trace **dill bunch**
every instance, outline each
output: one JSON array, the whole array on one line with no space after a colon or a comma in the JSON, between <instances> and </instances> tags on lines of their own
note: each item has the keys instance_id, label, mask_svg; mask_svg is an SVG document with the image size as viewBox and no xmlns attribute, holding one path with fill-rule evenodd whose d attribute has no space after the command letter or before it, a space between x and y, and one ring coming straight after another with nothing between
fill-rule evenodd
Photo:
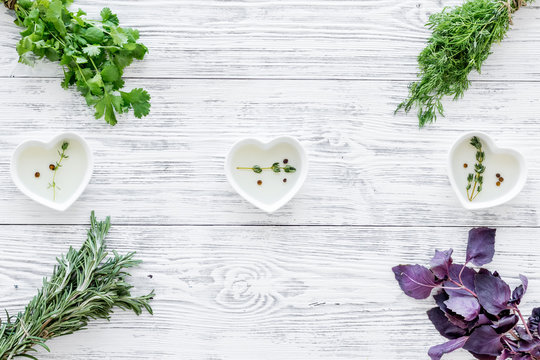
<instances>
[{"instance_id":1,"label":"dill bunch","mask_svg":"<svg viewBox=\"0 0 540 360\"><path fill-rule=\"evenodd\" d=\"M489 57L492 44L497 43L503 40L512 23L511 15L521 7L535 0L468 0L461 6L450 9L446 8L441 12L431 15L426 26L433 31L425 49L418 55L419 74L419 80L410 84L408 98L398 105L396 112L402 109L407 113L414 107L418 109L419 127L435 122L438 114L444 116L444 109L441 101L444 96L453 96L454 100L459 99L469 87L470 83L468 76L471 71L475 70L479 72L484 61Z\"/></svg>"},{"instance_id":2,"label":"dill bunch","mask_svg":"<svg viewBox=\"0 0 540 360\"><path fill-rule=\"evenodd\" d=\"M88 232L87 239L79 251L70 248L66 255L57 258L57 264L50 279L44 278L42 287L22 312L15 316L8 316L6 322L0 322L0 360L9 360L16 356L38 359L27 352L35 351L34 346L40 346L49 351L45 343L48 339L69 334L84 328L91 319L109 319L114 307L134 311L138 316L145 309L152 315L152 310L149 304L154 295L153 291L148 295L133 297L130 292L132 285L126 282L129 275L125 270L139 264L140 260L134 260L134 252L122 256L115 251L109 258L106 249L105 237L110 227L110 218L98 223L92 211L91 218L91 226Z\"/></svg>"}]
</instances>

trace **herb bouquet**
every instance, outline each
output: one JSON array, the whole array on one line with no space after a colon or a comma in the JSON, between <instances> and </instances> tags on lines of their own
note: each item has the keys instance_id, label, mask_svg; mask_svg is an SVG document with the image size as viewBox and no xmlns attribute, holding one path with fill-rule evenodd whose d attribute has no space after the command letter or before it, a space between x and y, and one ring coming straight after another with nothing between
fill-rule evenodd
<instances>
[{"instance_id":1,"label":"herb bouquet","mask_svg":"<svg viewBox=\"0 0 540 360\"><path fill-rule=\"evenodd\" d=\"M419 80L410 84L408 98L398 105L396 112L402 109L408 113L413 107L418 109L418 117L420 127L433 122L437 119L437 114L444 115L442 100L444 96L452 96L456 100L461 97L471 84L468 78L469 73L474 70L480 72L482 64L490 54L492 44L497 43L503 40L512 23L512 15L523 6L531 3L535 0L467 0L463 5L452 9L445 9L441 12L431 15L427 24L432 33L427 46L418 56L419 74Z\"/></svg>"},{"instance_id":2,"label":"herb bouquet","mask_svg":"<svg viewBox=\"0 0 540 360\"><path fill-rule=\"evenodd\" d=\"M22 37L17 46L19 61L28 65L33 65L36 58L46 58L51 61L58 61L64 70L64 79L61 86L66 89L74 84L85 98L88 105L95 107L95 118L104 118L111 126L117 123L116 113L127 113L131 108L137 118L148 115L150 107L150 96L145 90L138 88L125 92L120 90L125 86L122 78L123 70L135 59L143 59L148 50L143 44L137 42L139 35L137 30L119 27L119 20L108 7L101 10L101 20L90 20L85 17L85 12L79 9L75 14L68 9L73 0L1 0L7 8L14 10L16 18L15 24L25 28L21 33Z\"/></svg>"},{"instance_id":3,"label":"herb bouquet","mask_svg":"<svg viewBox=\"0 0 540 360\"><path fill-rule=\"evenodd\" d=\"M8 360L18 356L35 359L29 352L35 351L34 346L40 346L49 350L45 343L48 339L69 334L86 327L87 323L93 319L109 319L110 315L115 307L133 311L138 315L145 309L152 314L149 302L155 293L137 297L131 295L130 291L132 287L127 281L129 274L125 271L141 262L133 259L135 252L122 255L115 252L109 258L106 249L105 237L110 227L109 218L99 223L92 212L91 219L91 226L86 240L80 250L69 249L66 255L56 258L58 262L50 279L44 278L42 287L22 312L15 316L8 316L7 322L0 322L0 360Z\"/></svg>"},{"instance_id":4,"label":"herb bouquet","mask_svg":"<svg viewBox=\"0 0 540 360\"><path fill-rule=\"evenodd\" d=\"M400 265L393 268L395 277L404 293L416 299L424 299L429 297L435 288L436 292L433 297L437 305L427 312L429 318L442 336L449 340L445 343L431 347L428 353L432 360L439 360L445 354L461 348L467 350L476 358L482 360L536 360L540 359L540 336L539 332L540 308L535 308L527 322L518 307L527 289L528 281L524 275L519 276L522 283L512 291L507 283L503 281L498 273L482 268L477 270L467 265L483 266L491 261L494 255L495 229L477 228L470 230L465 264L454 264L451 255L454 250L436 251L429 268L419 265Z\"/></svg>"}]
</instances>

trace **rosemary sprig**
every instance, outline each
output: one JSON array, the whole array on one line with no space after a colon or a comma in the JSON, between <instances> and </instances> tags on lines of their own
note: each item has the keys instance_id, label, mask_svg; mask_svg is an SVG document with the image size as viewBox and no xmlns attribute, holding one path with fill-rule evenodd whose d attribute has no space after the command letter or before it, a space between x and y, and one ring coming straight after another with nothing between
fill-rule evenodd
<instances>
[{"instance_id":1,"label":"rosemary sprig","mask_svg":"<svg viewBox=\"0 0 540 360\"><path fill-rule=\"evenodd\" d=\"M287 173L292 173L296 172L296 168L293 167L289 165L286 165L282 167L279 162L275 162L269 167L260 167L259 165L255 165L251 167L238 167L235 169L244 170L251 170L256 173L262 173L263 170L271 170L276 173L278 173L282 170Z\"/></svg>"},{"instance_id":2,"label":"rosemary sprig","mask_svg":"<svg viewBox=\"0 0 540 360\"><path fill-rule=\"evenodd\" d=\"M63 160L68 158L68 156L64 154L69 146L69 142L64 142L61 147L62 151L58 150L58 153L60 157L59 159L54 166L53 173L52 181L53 182L49 183L48 188L52 188L53 190L53 200L57 199L56 198L56 192L57 186L55 180L57 172L60 167L62 167L62 164L61 164Z\"/></svg>"},{"instance_id":3,"label":"rosemary sprig","mask_svg":"<svg viewBox=\"0 0 540 360\"><path fill-rule=\"evenodd\" d=\"M469 173L467 179L467 188L466 186L468 200L472 202L478 195L482 191L483 179L483 174L485 171L485 167L483 164L485 157L485 153L483 152L482 145L481 141L475 136L471 139L470 144L477 149L476 158L477 162L474 167L475 169L475 173Z\"/></svg>"},{"instance_id":4,"label":"rosemary sprig","mask_svg":"<svg viewBox=\"0 0 540 360\"><path fill-rule=\"evenodd\" d=\"M85 327L91 319L109 319L115 307L133 311L139 316L144 308L152 315L152 310L149 304L154 295L153 291L147 295L135 297L130 294L132 286L127 281L129 275L125 270L139 264L140 260L134 260L134 252L122 256L115 251L109 258L106 249L105 237L110 227L110 220L107 216L105 221L97 222L93 211L91 217L91 226L88 232L87 239L80 250L69 249L66 255L57 258L57 264L50 279L44 278L42 287L22 312L15 316L8 316L6 322L0 322L0 360L9 360L17 356L38 359L27 352L35 351L34 346L40 346L49 351L45 343L48 339L72 333Z\"/></svg>"},{"instance_id":5,"label":"rosemary sprig","mask_svg":"<svg viewBox=\"0 0 540 360\"><path fill-rule=\"evenodd\" d=\"M402 109L408 113L413 107L418 109L418 117L420 127L433 122L437 119L437 114L444 116L442 100L444 96L452 96L456 100L463 96L470 84L468 77L469 73L474 70L480 72L483 62L488 58L492 44L502 41L510 27L512 14L521 7L535 0L468 0L461 6L450 9L445 8L442 12L431 15L426 26L433 31L425 49L418 56L419 73L417 81L410 84L408 98L398 105L396 112Z\"/></svg>"}]
</instances>

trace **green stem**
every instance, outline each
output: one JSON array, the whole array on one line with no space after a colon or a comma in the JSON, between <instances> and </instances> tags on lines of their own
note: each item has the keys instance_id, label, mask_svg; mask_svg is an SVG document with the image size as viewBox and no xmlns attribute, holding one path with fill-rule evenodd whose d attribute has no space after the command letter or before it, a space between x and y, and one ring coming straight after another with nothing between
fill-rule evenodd
<instances>
[{"instance_id":1,"label":"green stem","mask_svg":"<svg viewBox=\"0 0 540 360\"><path fill-rule=\"evenodd\" d=\"M100 71L99 71L91 57L89 57L89 59L91 62L96 72L96 73L100 73Z\"/></svg>"},{"instance_id":2,"label":"green stem","mask_svg":"<svg viewBox=\"0 0 540 360\"><path fill-rule=\"evenodd\" d=\"M477 181L475 181L473 187L472 186L472 191L470 197L469 196L469 201L472 201L478 194L478 192L475 196L475 189L477 189Z\"/></svg>"},{"instance_id":3,"label":"green stem","mask_svg":"<svg viewBox=\"0 0 540 360\"><path fill-rule=\"evenodd\" d=\"M82 72L82 68L78 65L80 64L75 63L77 67L80 74L87 86L89 86L89 85L86 78Z\"/></svg>"},{"instance_id":4,"label":"green stem","mask_svg":"<svg viewBox=\"0 0 540 360\"><path fill-rule=\"evenodd\" d=\"M253 168L251 167L238 167L235 169L246 170L253 170ZM262 168L259 169L263 170L270 170L274 168L272 167L266 167ZM286 167L280 167L280 169L286 169Z\"/></svg>"},{"instance_id":5,"label":"green stem","mask_svg":"<svg viewBox=\"0 0 540 360\"><path fill-rule=\"evenodd\" d=\"M65 151L67 148L68 147L63 145L62 148L62 153L60 154L60 158L58 162L57 162L54 170L53 175L51 186L53 189L53 201L55 201L56 189L56 185L55 180L58 168L61 167L62 160L66 158Z\"/></svg>"},{"instance_id":6,"label":"green stem","mask_svg":"<svg viewBox=\"0 0 540 360\"><path fill-rule=\"evenodd\" d=\"M474 174L469 174L468 179L468 183L467 188L473 184L469 195L469 189L467 189L467 196L469 201L471 202L480 194L483 183L483 175L485 171L485 167L483 166L483 162L485 159L485 152L484 154L481 141L475 136L471 138L470 145L474 146L476 150L476 157L477 163L475 164L474 177L474 184L471 182L473 181L472 176Z\"/></svg>"}]
</instances>

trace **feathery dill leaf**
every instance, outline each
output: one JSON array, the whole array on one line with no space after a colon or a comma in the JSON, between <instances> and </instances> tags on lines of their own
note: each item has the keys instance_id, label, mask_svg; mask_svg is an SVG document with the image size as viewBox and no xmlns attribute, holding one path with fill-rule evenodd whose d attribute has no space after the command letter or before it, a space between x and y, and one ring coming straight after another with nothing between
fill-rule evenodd
<instances>
[{"instance_id":1,"label":"feathery dill leaf","mask_svg":"<svg viewBox=\"0 0 540 360\"><path fill-rule=\"evenodd\" d=\"M127 281L129 275L125 270L140 264L139 260L134 259L135 252L122 255L113 250L112 256L108 256L105 239L110 227L110 218L98 223L92 211L91 218L91 226L88 232L86 241L78 251L71 247L65 255L60 256L50 279L44 278L42 287L22 312L15 316L7 315L7 322L0 322L0 360L9 360L16 356L21 356L34 359L28 352L35 351L34 347L39 346L49 351L45 340L72 333L85 328L90 319L109 319L114 307L134 311L138 316L145 309L152 315L152 310L149 304L154 295L153 291L147 295L135 297L131 295L132 286Z\"/></svg>"},{"instance_id":2,"label":"feathery dill leaf","mask_svg":"<svg viewBox=\"0 0 540 360\"><path fill-rule=\"evenodd\" d=\"M418 55L419 74L419 80L409 84L409 97L397 106L396 112L402 109L407 113L415 106L418 110L419 127L435 122L438 114L444 116L444 109L441 101L444 96L453 96L454 100L459 99L469 87L470 83L468 76L471 71L475 70L479 72L484 61L488 58L492 44L502 41L510 27L511 21L510 8L512 13L533 0L509 0L505 2L497 0L468 0L461 6L450 9L446 8L442 12L431 15L426 26L433 31L425 49Z\"/></svg>"}]
</instances>

